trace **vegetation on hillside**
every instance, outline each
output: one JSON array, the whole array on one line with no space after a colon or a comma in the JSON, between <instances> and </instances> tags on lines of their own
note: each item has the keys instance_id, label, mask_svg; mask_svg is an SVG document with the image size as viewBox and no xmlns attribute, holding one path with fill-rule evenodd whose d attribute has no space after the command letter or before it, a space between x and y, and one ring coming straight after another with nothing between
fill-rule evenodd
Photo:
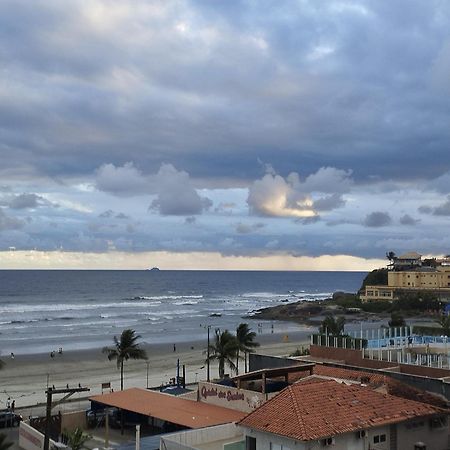
<instances>
[{"instance_id":1,"label":"vegetation on hillside","mask_svg":"<svg viewBox=\"0 0 450 450\"><path fill-rule=\"evenodd\" d=\"M386 268L379 268L381 269L376 269L368 273L366 277L364 279L361 286L360 291L364 290L366 285L388 285L388 269Z\"/></svg>"},{"instance_id":2,"label":"vegetation on hillside","mask_svg":"<svg viewBox=\"0 0 450 450\"><path fill-rule=\"evenodd\" d=\"M401 314L410 315L423 312L435 311L436 312L442 310L442 305L435 293L422 291L414 292L399 292L395 294L399 299L392 301L384 300L380 300L369 302L362 302L357 294L337 293L333 296L332 302L350 312L352 308L357 308L364 312L375 313L390 313L397 312Z\"/></svg>"}]
</instances>

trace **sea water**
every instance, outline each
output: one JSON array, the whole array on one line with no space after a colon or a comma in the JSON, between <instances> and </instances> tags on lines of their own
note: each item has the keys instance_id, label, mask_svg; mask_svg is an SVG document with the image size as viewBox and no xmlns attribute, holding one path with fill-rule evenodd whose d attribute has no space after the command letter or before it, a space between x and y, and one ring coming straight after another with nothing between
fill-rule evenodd
<instances>
[{"instance_id":1,"label":"sea water","mask_svg":"<svg viewBox=\"0 0 450 450\"><path fill-rule=\"evenodd\" d=\"M245 320L256 333L286 333L292 330L301 330L301 324L242 319L260 308L301 300L312 301L329 297L336 291L354 292L359 288L366 273L360 272L267 272L233 271L0 271L0 350L2 355L49 352L62 347L66 350L98 348L112 343L112 336L118 336L124 328L131 328L141 335L144 342L173 344L204 339L206 327L235 330L238 324Z\"/></svg>"}]
</instances>

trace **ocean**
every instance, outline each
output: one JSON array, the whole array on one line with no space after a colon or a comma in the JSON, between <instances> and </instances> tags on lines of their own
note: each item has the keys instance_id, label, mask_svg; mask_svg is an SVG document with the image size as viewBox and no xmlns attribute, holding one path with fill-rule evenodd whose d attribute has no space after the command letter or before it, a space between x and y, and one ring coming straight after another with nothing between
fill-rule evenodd
<instances>
[{"instance_id":1,"label":"ocean","mask_svg":"<svg viewBox=\"0 0 450 450\"><path fill-rule=\"evenodd\" d=\"M262 334L279 333L300 330L302 326L292 323L255 320L241 318L260 308L302 300L313 301L326 298L336 291L355 292L361 284L366 272L260 272L238 271L25 271L8 270L0 272L0 350L2 355L41 353L59 349L70 350L91 349L111 345L113 336L119 335L124 328L134 328L146 343L179 343L204 339L206 327L235 330L239 323L246 321L254 331Z\"/></svg>"}]
</instances>

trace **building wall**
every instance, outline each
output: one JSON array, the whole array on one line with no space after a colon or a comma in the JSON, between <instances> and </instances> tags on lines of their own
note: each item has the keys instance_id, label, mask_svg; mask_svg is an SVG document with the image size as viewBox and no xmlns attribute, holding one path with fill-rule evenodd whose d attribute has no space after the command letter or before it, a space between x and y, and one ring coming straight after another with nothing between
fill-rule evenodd
<instances>
[{"instance_id":1,"label":"building wall","mask_svg":"<svg viewBox=\"0 0 450 450\"><path fill-rule=\"evenodd\" d=\"M201 402L208 403L244 412L250 412L262 405L265 402L266 398L265 394L258 392L215 384L206 382L200 382L198 387L199 399Z\"/></svg>"},{"instance_id":2,"label":"building wall","mask_svg":"<svg viewBox=\"0 0 450 450\"><path fill-rule=\"evenodd\" d=\"M62 414L61 421L61 430L66 430L71 431L77 428L86 429L87 427L86 415L86 411L82 411L72 412Z\"/></svg>"},{"instance_id":3,"label":"building wall","mask_svg":"<svg viewBox=\"0 0 450 450\"><path fill-rule=\"evenodd\" d=\"M304 442L298 441L277 435L244 428L244 436L250 436L256 438L256 446L257 450L273 450L273 444L281 445L282 450L324 450L328 449L333 450L367 450L369 441L373 444L373 438L375 435L386 434L386 440L384 443L376 444L376 447L370 446L378 450L389 450L389 427L378 427L368 431L367 437L358 437L356 432L347 433L340 435L334 437L334 443L329 446L324 446L321 440L316 440ZM406 450L406 448L401 447L402 450Z\"/></svg>"},{"instance_id":4,"label":"building wall","mask_svg":"<svg viewBox=\"0 0 450 450\"><path fill-rule=\"evenodd\" d=\"M41 450L44 445L44 435L37 430L32 427L28 424L22 421L19 427L19 447L24 450ZM50 439L49 443L50 449L55 445L54 441ZM67 448L65 445L59 448Z\"/></svg>"},{"instance_id":5,"label":"building wall","mask_svg":"<svg viewBox=\"0 0 450 450\"><path fill-rule=\"evenodd\" d=\"M368 285L366 287L363 295L361 295L361 300L365 301L382 300L389 300L389 301L394 299L394 289L390 288L386 286L382 286Z\"/></svg>"},{"instance_id":6,"label":"building wall","mask_svg":"<svg viewBox=\"0 0 450 450\"><path fill-rule=\"evenodd\" d=\"M418 419L398 424L397 427L397 435L398 449L401 450L414 449L414 444L418 442L422 442L426 444L427 450L442 450L448 448L448 427L436 428L431 428L430 426L429 419L425 418L426 419Z\"/></svg>"},{"instance_id":7,"label":"building wall","mask_svg":"<svg viewBox=\"0 0 450 450\"><path fill-rule=\"evenodd\" d=\"M429 290L434 291L440 295L446 297L450 296L450 266L440 266L434 271L388 271L388 286L378 285L372 285L366 286L365 290L361 297L362 301L387 300L392 300L394 297L394 291L398 289L411 290Z\"/></svg>"},{"instance_id":8,"label":"building wall","mask_svg":"<svg viewBox=\"0 0 450 450\"><path fill-rule=\"evenodd\" d=\"M256 446L257 450L273 450L272 444L282 445L282 450L365 450L369 449L384 450L413 450L416 443L421 442L425 443L427 450L442 450L447 449L448 437L448 425L438 429L430 427L430 422L428 418L416 419L391 426L374 427L367 429L365 437L359 437L356 431L339 435L334 437L334 443L329 446L324 446L320 440L304 442L297 441L273 434L243 428L244 437L249 436L256 438ZM396 434L397 446L394 445L395 439L395 434L392 435L393 442L391 447L391 432ZM384 441L381 440L381 436L384 436Z\"/></svg>"},{"instance_id":9,"label":"building wall","mask_svg":"<svg viewBox=\"0 0 450 450\"><path fill-rule=\"evenodd\" d=\"M181 450L196 449L200 447L205 448L203 447L213 448L218 450L222 450L224 444L230 443L234 443L243 439L243 435L242 430L233 423L232 423L192 430L183 431L171 434L162 435L160 442L160 448L166 450ZM217 442L217 446L213 444Z\"/></svg>"}]
</instances>

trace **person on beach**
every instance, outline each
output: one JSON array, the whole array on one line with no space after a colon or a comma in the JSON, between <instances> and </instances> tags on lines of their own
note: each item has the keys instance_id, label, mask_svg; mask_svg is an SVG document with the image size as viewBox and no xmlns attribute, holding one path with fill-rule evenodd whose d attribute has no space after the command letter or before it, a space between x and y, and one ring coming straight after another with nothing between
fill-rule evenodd
<instances>
[{"instance_id":1,"label":"person on beach","mask_svg":"<svg viewBox=\"0 0 450 450\"><path fill-rule=\"evenodd\" d=\"M15 408L15 400L13 400L11 404L11 411L14 412Z\"/></svg>"},{"instance_id":2,"label":"person on beach","mask_svg":"<svg viewBox=\"0 0 450 450\"><path fill-rule=\"evenodd\" d=\"M15 357L14 353L12 351L10 354L11 359L14 359Z\"/></svg>"},{"instance_id":3,"label":"person on beach","mask_svg":"<svg viewBox=\"0 0 450 450\"><path fill-rule=\"evenodd\" d=\"M176 352L176 344L173 344L173 352Z\"/></svg>"},{"instance_id":4,"label":"person on beach","mask_svg":"<svg viewBox=\"0 0 450 450\"><path fill-rule=\"evenodd\" d=\"M50 356L52 358L54 358L55 354L55 351L51 351Z\"/></svg>"},{"instance_id":5,"label":"person on beach","mask_svg":"<svg viewBox=\"0 0 450 450\"><path fill-rule=\"evenodd\" d=\"M7 399L6 405L8 410L11 408L11 400L9 396Z\"/></svg>"}]
</instances>

